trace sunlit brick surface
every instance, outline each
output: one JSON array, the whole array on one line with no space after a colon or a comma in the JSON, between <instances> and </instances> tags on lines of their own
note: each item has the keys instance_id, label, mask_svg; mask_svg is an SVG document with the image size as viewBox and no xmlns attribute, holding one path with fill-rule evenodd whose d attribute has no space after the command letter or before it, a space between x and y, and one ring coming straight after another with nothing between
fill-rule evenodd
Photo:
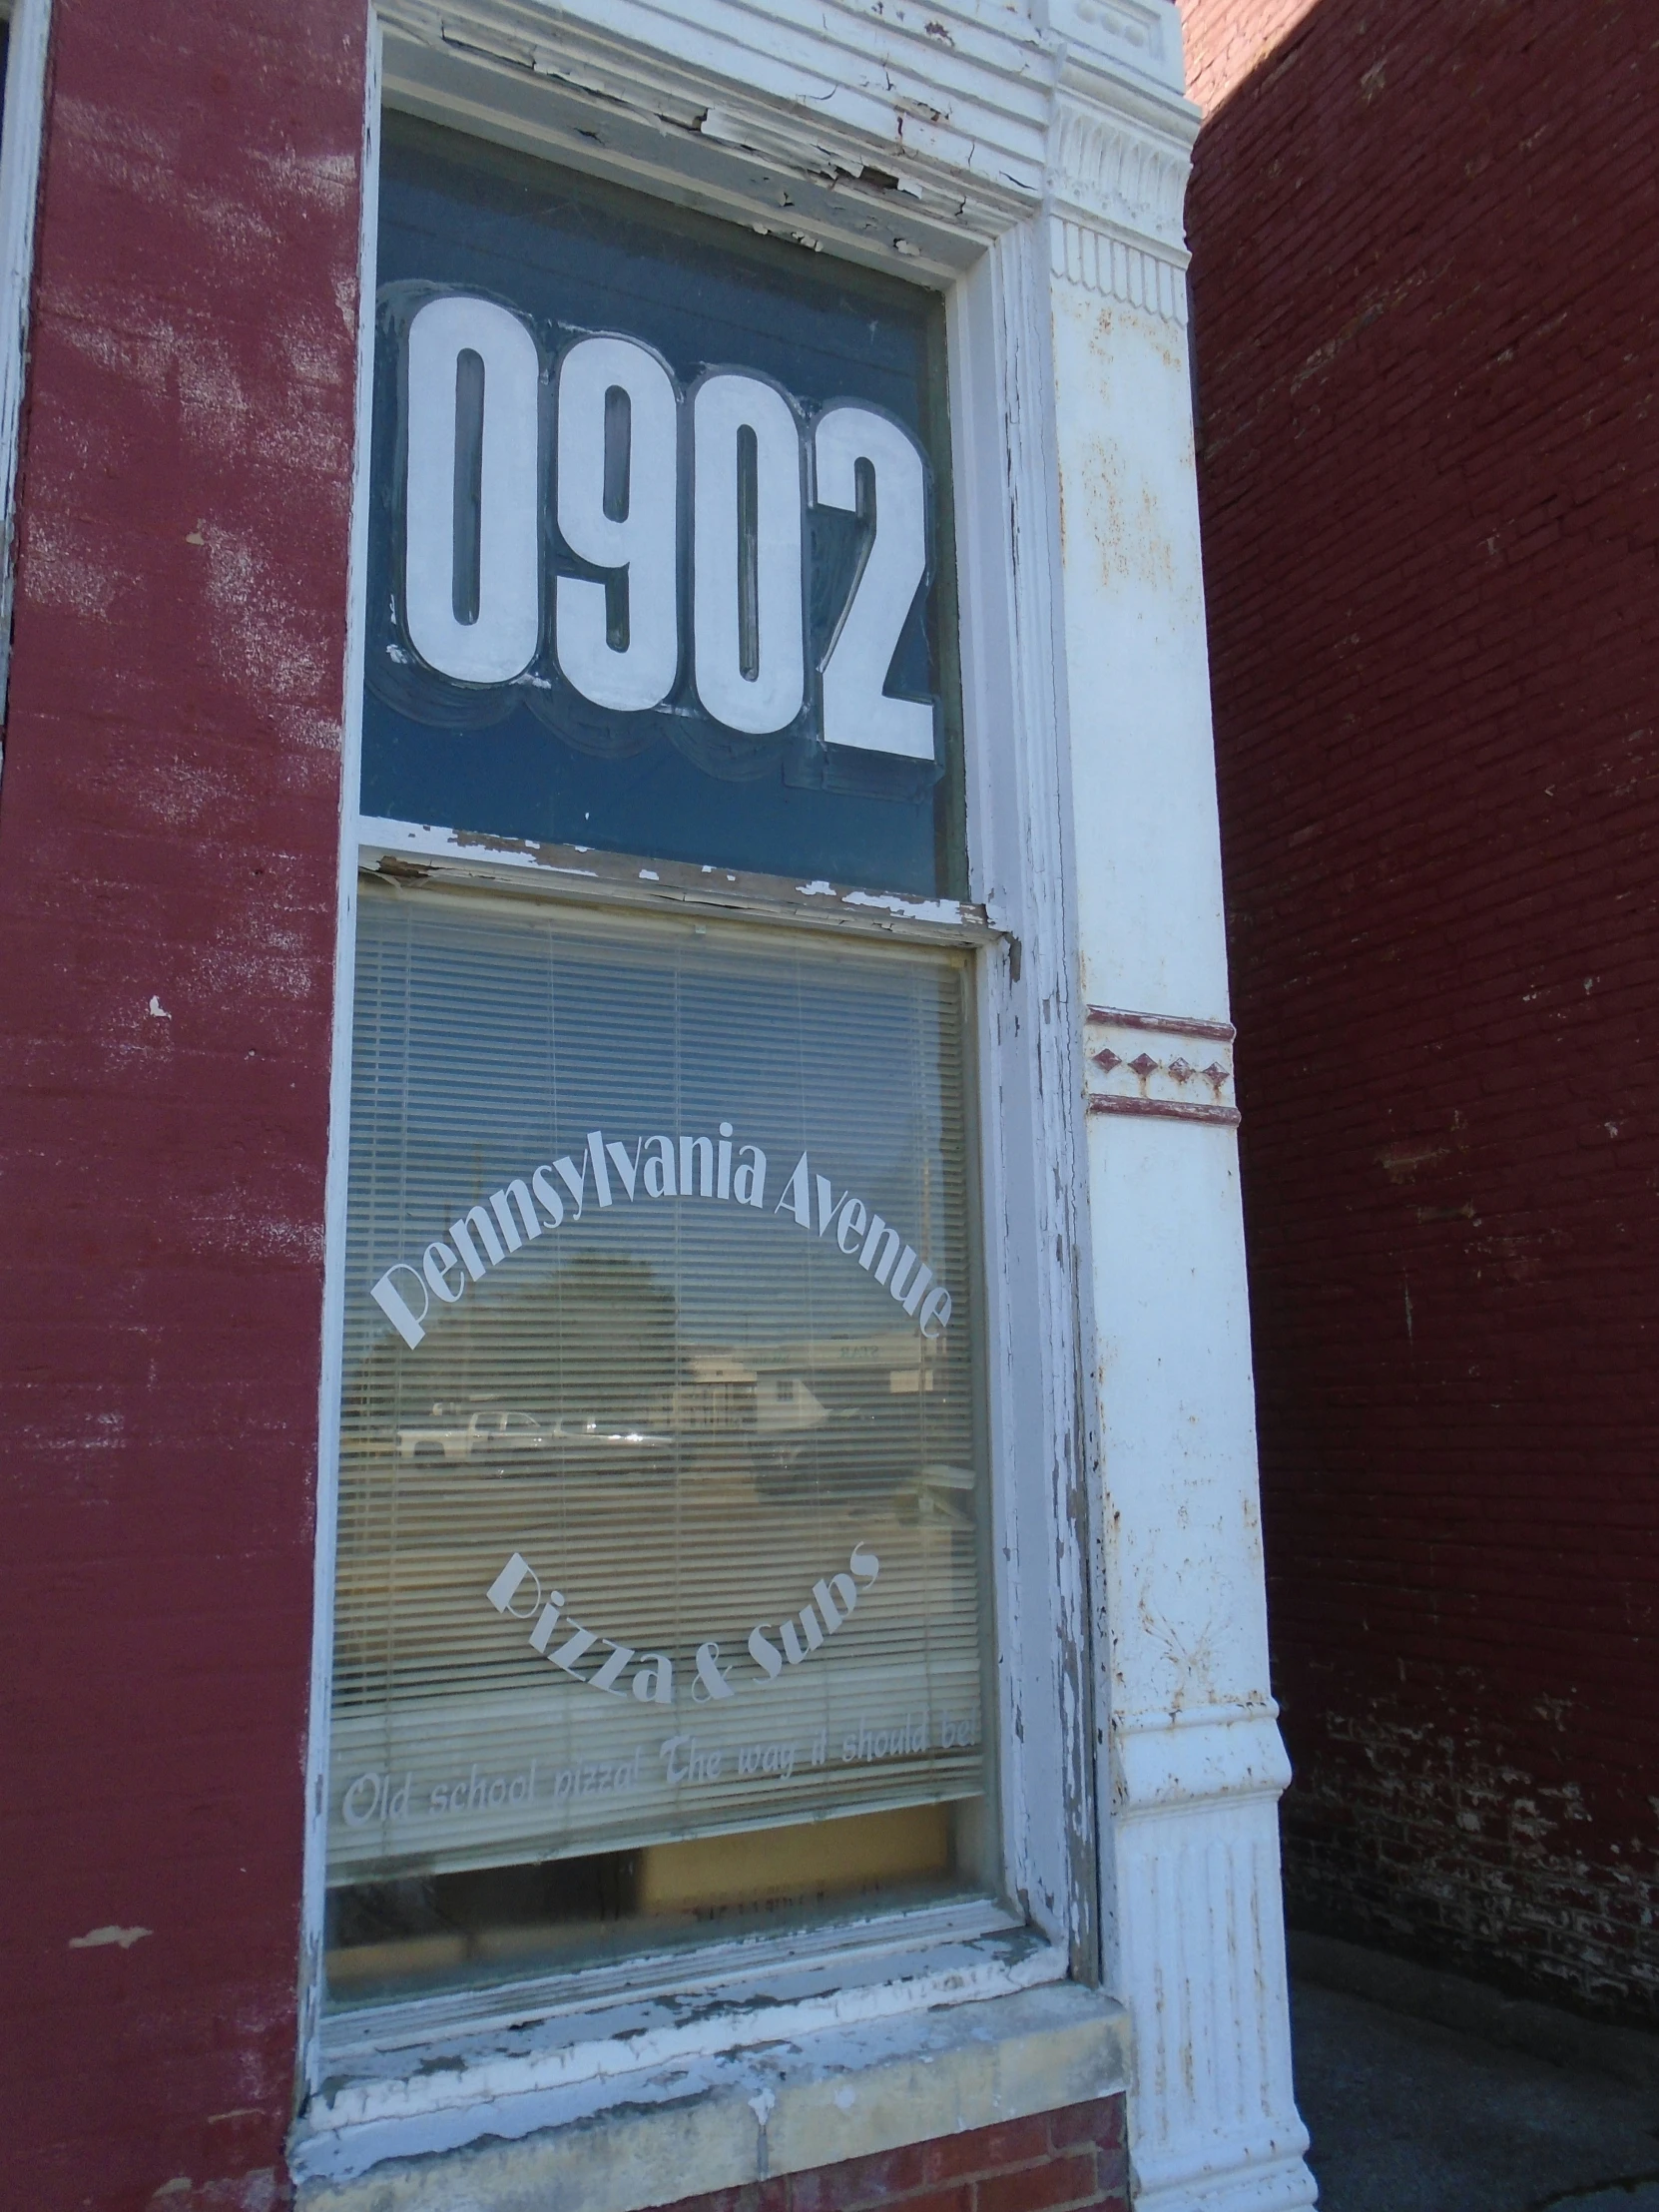
<instances>
[{"instance_id":1,"label":"sunlit brick surface","mask_svg":"<svg viewBox=\"0 0 1659 2212\"><path fill-rule=\"evenodd\" d=\"M8 1624L28 1687L8 1703L5 1927L7 2201L35 2208L258 2212L279 2200L281 2144L292 2110L337 859L365 25L362 0L54 0L0 848L0 1157L12 1243L0 1290L0 1428L5 1440Z\"/></svg>"},{"instance_id":2,"label":"sunlit brick surface","mask_svg":"<svg viewBox=\"0 0 1659 2212\"><path fill-rule=\"evenodd\" d=\"M669 2212L872 2212L891 2206L898 2212L1127 2212L1122 2096L1114 2096L889 2152L681 2202Z\"/></svg>"}]
</instances>

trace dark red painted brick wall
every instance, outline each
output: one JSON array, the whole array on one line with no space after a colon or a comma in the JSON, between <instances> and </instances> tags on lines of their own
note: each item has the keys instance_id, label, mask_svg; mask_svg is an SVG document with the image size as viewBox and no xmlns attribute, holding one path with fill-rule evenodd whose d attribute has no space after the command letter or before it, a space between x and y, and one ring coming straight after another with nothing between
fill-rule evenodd
<instances>
[{"instance_id":1,"label":"dark red painted brick wall","mask_svg":"<svg viewBox=\"0 0 1659 2212\"><path fill-rule=\"evenodd\" d=\"M1123 2097L1118 2095L897 2150L680 2202L668 2212L1128 2212Z\"/></svg>"},{"instance_id":2,"label":"dark red painted brick wall","mask_svg":"<svg viewBox=\"0 0 1659 2212\"><path fill-rule=\"evenodd\" d=\"M1659 21L1646 0L1184 0L1192 77L1208 109L1189 206L1202 407L1201 483L1234 972L1276 1670L1298 1779L1285 1804L1292 1917L1631 2019L1659 2021Z\"/></svg>"},{"instance_id":3,"label":"dark red painted brick wall","mask_svg":"<svg viewBox=\"0 0 1659 2212\"><path fill-rule=\"evenodd\" d=\"M0 1172L7 1262L0 1272L0 1407L7 1563L4 1743L5 2202L43 2212L62 2207L257 2207L272 2202L291 2103L308 1661L365 24L363 0L55 0L11 697L0 808Z\"/></svg>"}]
</instances>

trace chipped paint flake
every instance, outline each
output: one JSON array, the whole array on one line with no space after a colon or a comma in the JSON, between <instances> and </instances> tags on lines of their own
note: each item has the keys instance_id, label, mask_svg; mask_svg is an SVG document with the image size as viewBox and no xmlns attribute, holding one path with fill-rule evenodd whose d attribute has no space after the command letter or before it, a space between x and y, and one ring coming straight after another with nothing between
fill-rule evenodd
<instances>
[{"instance_id":1,"label":"chipped paint flake","mask_svg":"<svg viewBox=\"0 0 1659 2212\"><path fill-rule=\"evenodd\" d=\"M155 1932L145 1927L122 1927L113 1924L97 1928L80 1936L70 1938L67 1947L74 1949L87 1949L117 1945L125 1950L130 1948L139 1941L150 1936Z\"/></svg>"}]
</instances>

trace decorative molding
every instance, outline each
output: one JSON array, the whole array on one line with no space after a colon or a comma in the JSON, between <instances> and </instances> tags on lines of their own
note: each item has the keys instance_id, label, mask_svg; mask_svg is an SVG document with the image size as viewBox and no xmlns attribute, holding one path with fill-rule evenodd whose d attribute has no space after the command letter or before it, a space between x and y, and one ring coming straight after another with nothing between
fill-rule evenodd
<instances>
[{"instance_id":1,"label":"decorative molding","mask_svg":"<svg viewBox=\"0 0 1659 2212\"><path fill-rule=\"evenodd\" d=\"M914 275L954 277L994 239L1040 210L1058 63L1056 48L1023 11L822 0L706 0L695 10L662 0L381 0L388 94L395 102L815 247L827 247Z\"/></svg>"},{"instance_id":2,"label":"decorative molding","mask_svg":"<svg viewBox=\"0 0 1659 2212\"><path fill-rule=\"evenodd\" d=\"M1048 137L1046 194L1054 227L1050 257L1055 276L1182 324L1186 322L1184 201L1200 113L1182 98L1181 28L1173 0L1039 0L1050 32L1064 39Z\"/></svg>"},{"instance_id":3,"label":"decorative molding","mask_svg":"<svg viewBox=\"0 0 1659 2212\"><path fill-rule=\"evenodd\" d=\"M1240 1115L1234 1108L1176 1101L1108 1095L1094 1095L1087 1101L1087 1111L1092 1114L1140 1115L1173 1120L1186 1120L1233 1128L1240 1126Z\"/></svg>"},{"instance_id":4,"label":"decorative molding","mask_svg":"<svg viewBox=\"0 0 1659 2212\"><path fill-rule=\"evenodd\" d=\"M1202 1037L1232 1045L1238 1032L1230 1021L1149 1013L1090 1005L1086 1017L1090 1022L1119 1025L1155 1033Z\"/></svg>"},{"instance_id":5,"label":"decorative molding","mask_svg":"<svg viewBox=\"0 0 1659 2212\"><path fill-rule=\"evenodd\" d=\"M707 0L694 12L661 0L380 0L387 95L394 102L798 241L939 280L957 276L989 243L1049 204L1078 230L1077 267L1057 259L1055 272L1181 320L1183 288L1143 261L1185 269L1182 205L1197 114L1179 96L1179 31L1171 0L1049 0L1046 26L1023 11L849 0ZM1084 230L1142 257L1141 263L1083 246Z\"/></svg>"},{"instance_id":6,"label":"decorative molding","mask_svg":"<svg viewBox=\"0 0 1659 2212\"><path fill-rule=\"evenodd\" d=\"M1067 215L1074 214L1185 269L1187 258L1183 222L1184 197L1190 169L1187 135L1170 130L1167 120L1137 117L1102 99L1110 88L1096 78L1086 99L1067 89L1057 94L1049 147L1048 187L1051 200Z\"/></svg>"},{"instance_id":7,"label":"decorative molding","mask_svg":"<svg viewBox=\"0 0 1659 2212\"><path fill-rule=\"evenodd\" d=\"M1128 1998L1136 2031L1134 2088L1130 2104L1132 2189L1137 2212L1290 2212L1316 2203L1317 2189L1304 2161L1310 2136L1296 2113L1286 2020L1287 1992L1276 1808L1269 1794L1254 1799L1119 1813L1117 1843L1118 1910Z\"/></svg>"},{"instance_id":8,"label":"decorative molding","mask_svg":"<svg viewBox=\"0 0 1659 2212\"><path fill-rule=\"evenodd\" d=\"M1291 1770L1277 1726L1278 1706L1269 1695L1248 1701L1111 1715L1112 1796L1116 1809L1129 1814L1162 1806L1264 1797L1276 1802L1291 1779Z\"/></svg>"},{"instance_id":9,"label":"decorative molding","mask_svg":"<svg viewBox=\"0 0 1659 2212\"><path fill-rule=\"evenodd\" d=\"M1232 1095L1234 1029L1225 1021L1090 1006L1088 1010L1086 1105L1090 1114L1117 1113L1238 1127L1240 1117ZM1148 1049L1148 1037L1157 1044L1157 1052Z\"/></svg>"},{"instance_id":10,"label":"decorative molding","mask_svg":"<svg viewBox=\"0 0 1659 2212\"><path fill-rule=\"evenodd\" d=\"M1155 313L1184 327L1189 316L1184 273L1185 255L1179 261L1151 254L1141 248L1058 215L1050 216L1051 268L1054 276L1080 287Z\"/></svg>"},{"instance_id":11,"label":"decorative molding","mask_svg":"<svg viewBox=\"0 0 1659 2212\"><path fill-rule=\"evenodd\" d=\"M1185 92L1181 28L1175 0L1047 0L1040 13L1045 26L1052 34L1094 51L1120 69L1130 70L1178 96Z\"/></svg>"}]
</instances>

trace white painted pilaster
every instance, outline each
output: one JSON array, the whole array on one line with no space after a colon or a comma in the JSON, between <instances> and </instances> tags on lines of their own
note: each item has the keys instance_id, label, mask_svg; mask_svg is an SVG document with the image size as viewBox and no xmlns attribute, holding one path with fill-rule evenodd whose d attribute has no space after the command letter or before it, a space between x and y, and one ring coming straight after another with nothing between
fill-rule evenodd
<instances>
[{"instance_id":1,"label":"white painted pilaster","mask_svg":"<svg viewBox=\"0 0 1659 2212\"><path fill-rule=\"evenodd\" d=\"M1059 612L1076 879L1093 1328L1088 1385L1096 1457L1105 1978L1129 2008L1136 2042L1130 2147L1136 2202L1150 2212L1265 2212L1315 2201L1292 2086L1275 1805L1289 1775L1271 1703L1187 334L1182 205L1197 114L1179 98L1179 37L1173 4L1050 0L1046 26L1059 46L1046 202L1061 557ZM1125 54L1126 25L1160 66Z\"/></svg>"}]
</instances>

